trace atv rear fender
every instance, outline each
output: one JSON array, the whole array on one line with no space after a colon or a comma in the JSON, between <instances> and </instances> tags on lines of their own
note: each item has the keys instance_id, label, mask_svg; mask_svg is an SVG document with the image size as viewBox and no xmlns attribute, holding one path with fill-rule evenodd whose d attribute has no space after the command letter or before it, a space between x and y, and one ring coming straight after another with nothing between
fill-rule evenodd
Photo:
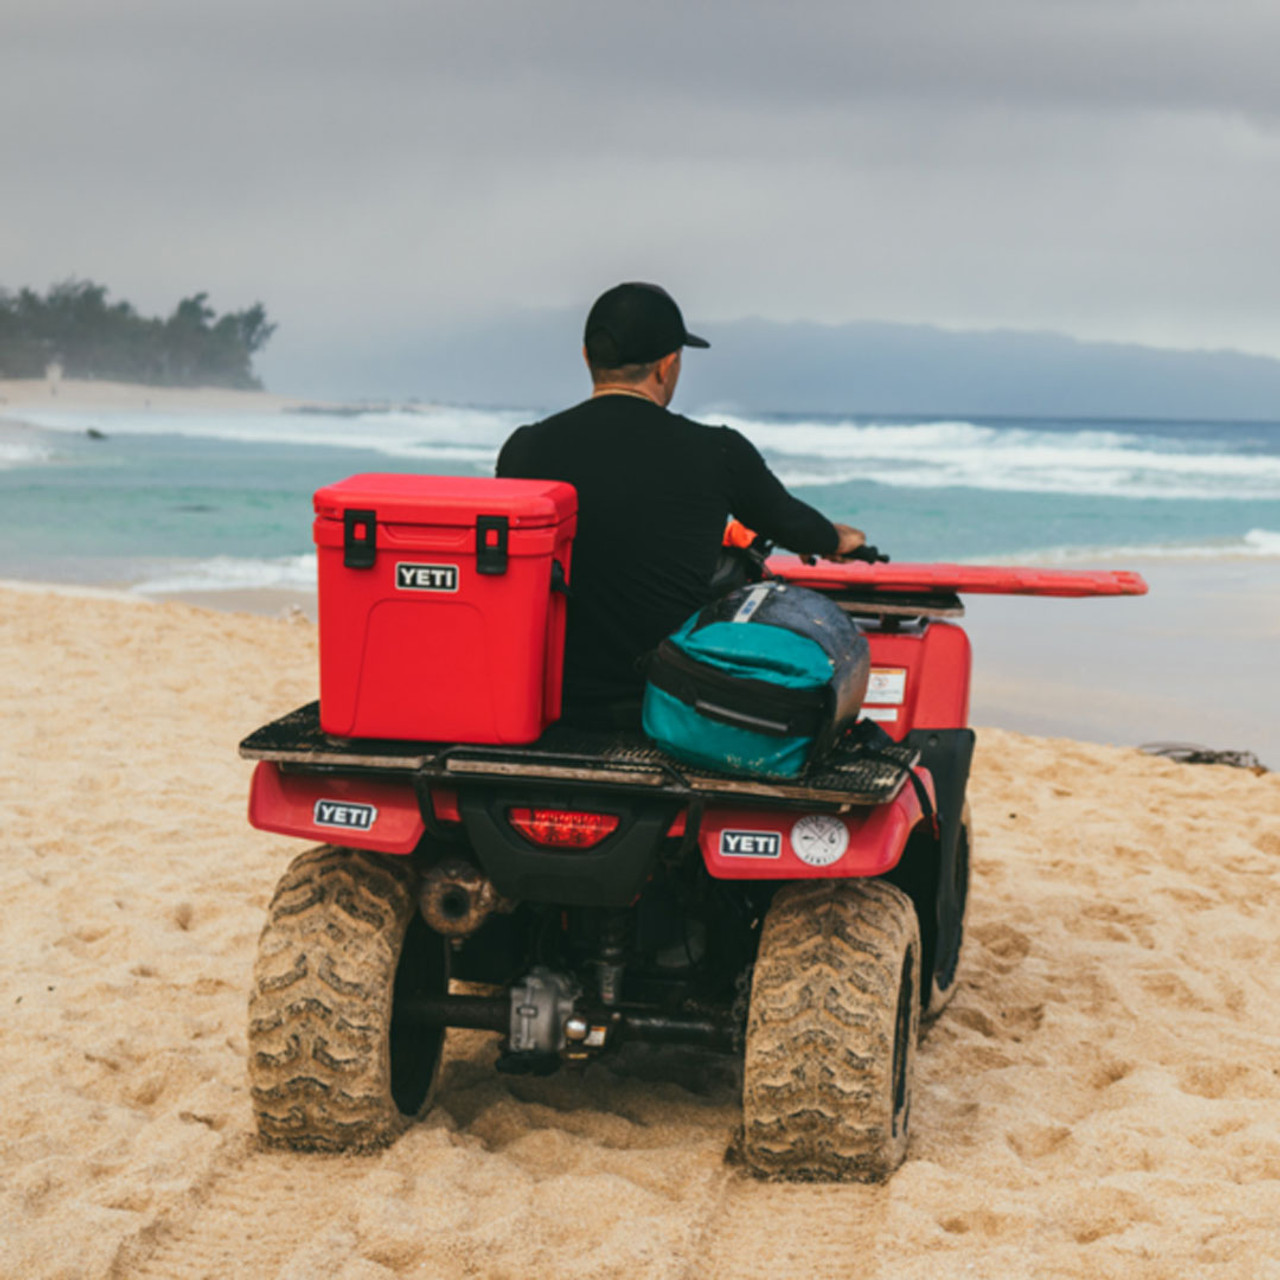
<instances>
[{"instance_id":1,"label":"atv rear fender","mask_svg":"<svg viewBox=\"0 0 1280 1280\"><path fill-rule=\"evenodd\" d=\"M873 877L887 873L897 865L915 828L927 820L914 787L904 785L892 801L876 806L853 808L842 814L806 814L783 810L708 808L702 818L697 839L710 876L726 880L784 880ZM825 866L807 845L798 851L792 835L801 824L819 821L827 832L835 831L837 849L841 838L835 824L843 826L847 846ZM934 782L926 769L916 770L936 810Z\"/></svg>"},{"instance_id":2,"label":"atv rear fender","mask_svg":"<svg viewBox=\"0 0 1280 1280\"><path fill-rule=\"evenodd\" d=\"M250 789L249 822L256 829L381 853L405 855L412 853L424 835L425 826L411 781L329 773L286 771L276 762L260 761L255 768Z\"/></svg>"},{"instance_id":3,"label":"atv rear fender","mask_svg":"<svg viewBox=\"0 0 1280 1280\"><path fill-rule=\"evenodd\" d=\"M935 621L921 628L869 632L872 676L862 715L875 721L896 740L901 741L914 729L959 729L968 725L971 668L972 662L970 642L964 630L950 623Z\"/></svg>"},{"instance_id":4,"label":"atv rear fender","mask_svg":"<svg viewBox=\"0 0 1280 1280\"><path fill-rule=\"evenodd\" d=\"M822 822L842 826L848 843L843 853L826 865L815 865L797 852L791 833L807 815L794 809L704 807L695 835L709 875L721 880L847 878L882 875L897 866L913 830L926 818L914 788L904 785L892 801L878 806L855 807L842 814L824 814ZM427 831L414 787L409 781L340 774L287 771L274 762L262 761L255 768L250 793L249 820L256 829L377 852L405 855L413 852ZM462 818L456 792L432 787L430 794L433 822L453 827ZM686 836L689 810L682 809L661 833L653 829L651 840ZM917 770L935 807L935 786L927 769ZM533 861L550 863L556 855L533 852ZM598 795L591 807L610 808Z\"/></svg>"}]
</instances>

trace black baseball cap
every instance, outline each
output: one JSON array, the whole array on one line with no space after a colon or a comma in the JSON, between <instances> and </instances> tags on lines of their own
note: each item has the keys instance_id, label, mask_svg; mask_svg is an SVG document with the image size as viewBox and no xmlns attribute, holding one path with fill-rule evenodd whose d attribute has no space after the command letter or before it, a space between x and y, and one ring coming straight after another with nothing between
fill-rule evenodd
<instances>
[{"instance_id":1,"label":"black baseball cap","mask_svg":"<svg viewBox=\"0 0 1280 1280\"><path fill-rule=\"evenodd\" d=\"M682 347L709 348L709 342L686 331L681 312L672 297L660 286L639 282L618 284L600 296L589 311L584 332L584 341L590 365L601 368L617 368L626 365L651 363Z\"/></svg>"}]
</instances>

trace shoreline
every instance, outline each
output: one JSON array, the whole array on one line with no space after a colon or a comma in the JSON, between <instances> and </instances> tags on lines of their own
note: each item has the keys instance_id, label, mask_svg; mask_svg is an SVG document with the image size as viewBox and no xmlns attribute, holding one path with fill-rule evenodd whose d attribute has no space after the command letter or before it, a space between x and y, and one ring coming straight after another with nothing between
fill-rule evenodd
<instances>
[{"instance_id":1,"label":"shoreline","mask_svg":"<svg viewBox=\"0 0 1280 1280\"><path fill-rule=\"evenodd\" d=\"M1280 559L1126 561L1148 580L1149 595L1134 598L1066 599L967 596L964 625L974 649L973 719L1026 733L1121 745L1187 740L1217 749L1252 750L1269 768L1280 768L1280 726L1275 715L1274 653L1280 652Z\"/></svg>"}]
</instances>

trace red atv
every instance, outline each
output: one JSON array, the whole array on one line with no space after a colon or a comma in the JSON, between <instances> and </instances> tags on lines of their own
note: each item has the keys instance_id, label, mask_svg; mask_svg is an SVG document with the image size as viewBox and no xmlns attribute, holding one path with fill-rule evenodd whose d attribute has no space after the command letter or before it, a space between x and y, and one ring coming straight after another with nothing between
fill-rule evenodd
<instances>
[{"instance_id":1,"label":"red atv","mask_svg":"<svg viewBox=\"0 0 1280 1280\"><path fill-rule=\"evenodd\" d=\"M266 1143L322 1151L384 1145L431 1106L447 1027L499 1032L498 1071L539 1074L588 1063L627 1041L706 1046L744 1059L741 1161L757 1175L803 1179L884 1179L902 1162L908 1145L914 1060L920 1020L938 1015L954 991L964 932L972 838L965 796L975 735L967 726L971 647L957 620L963 592L1072 596L1143 594L1137 574L940 565L820 564L774 556L770 573L829 595L866 629L873 663L870 683L860 728L793 782L761 781L689 767L665 756L639 733L550 727L529 746L338 738L322 731L318 702L303 707L247 737L240 754L255 761L249 819L256 828L327 843L299 855L278 885L260 943L249 1021L250 1079L259 1132Z\"/></svg>"}]
</instances>

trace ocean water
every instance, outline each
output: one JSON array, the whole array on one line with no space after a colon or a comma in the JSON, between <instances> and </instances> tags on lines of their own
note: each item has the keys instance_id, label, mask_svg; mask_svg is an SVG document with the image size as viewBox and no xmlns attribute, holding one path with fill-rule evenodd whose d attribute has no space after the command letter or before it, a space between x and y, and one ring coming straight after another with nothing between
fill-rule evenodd
<instances>
[{"instance_id":1,"label":"ocean water","mask_svg":"<svg viewBox=\"0 0 1280 1280\"><path fill-rule=\"evenodd\" d=\"M748 416L689 412L693 417L732 424L752 439L791 489L833 518L858 525L894 559L1117 564L1127 558L1280 557L1280 423L875 418L856 415L822 417ZM125 586L143 594L256 587L306 587L315 582L310 527L313 490L362 470L490 475L498 447L515 426L540 416L535 410L408 406L339 416L278 413L254 415L22 411L23 429L0 429L0 577Z\"/></svg>"}]
</instances>

